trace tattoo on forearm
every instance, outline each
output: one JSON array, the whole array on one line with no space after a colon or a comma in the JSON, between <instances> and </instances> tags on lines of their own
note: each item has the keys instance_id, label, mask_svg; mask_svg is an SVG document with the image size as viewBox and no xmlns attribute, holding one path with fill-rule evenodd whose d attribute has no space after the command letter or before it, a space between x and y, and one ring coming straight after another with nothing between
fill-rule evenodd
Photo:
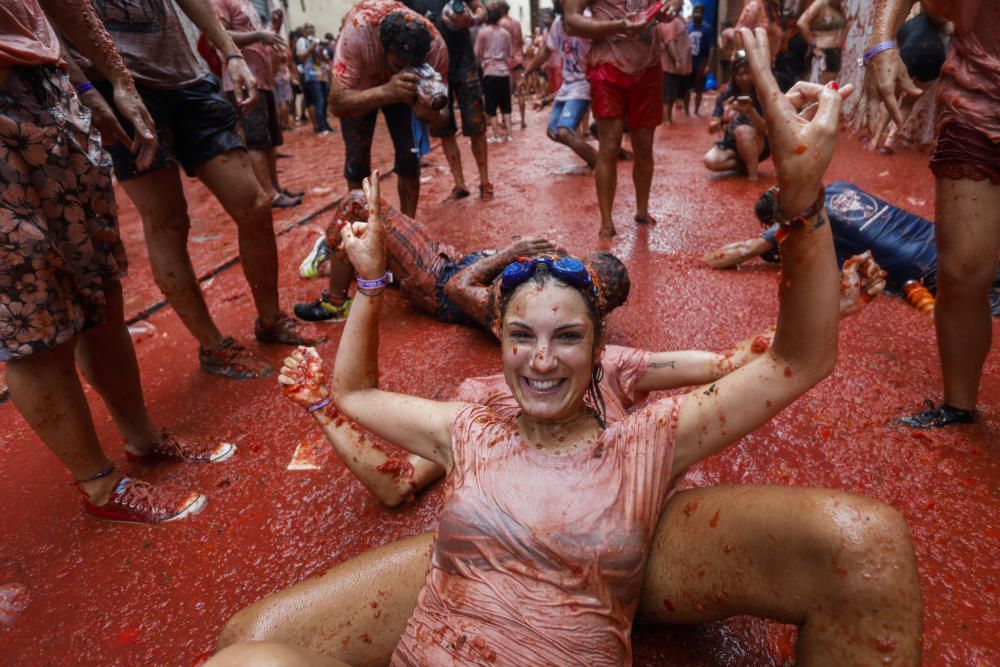
<instances>
[{"instance_id":1,"label":"tattoo on forearm","mask_svg":"<svg viewBox=\"0 0 1000 667\"><path fill-rule=\"evenodd\" d=\"M676 361L670 360L672 361L657 362L653 362L648 364L647 368L655 369L660 368L670 368L675 369Z\"/></svg>"},{"instance_id":2,"label":"tattoo on forearm","mask_svg":"<svg viewBox=\"0 0 1000 667\"><path fill-rule=\"evenodd\" d=\"M826 222L825 217L821 211L817 216L817 220L813 227L814 230L821 228Z\"/></svg>"}]
</instances>

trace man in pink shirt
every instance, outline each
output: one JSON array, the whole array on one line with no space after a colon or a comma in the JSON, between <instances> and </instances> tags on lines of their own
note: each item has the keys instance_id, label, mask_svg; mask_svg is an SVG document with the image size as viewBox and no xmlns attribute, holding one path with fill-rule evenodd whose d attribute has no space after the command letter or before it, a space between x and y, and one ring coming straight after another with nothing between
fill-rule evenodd
<instances>
[{"instance_id":1,"label":"man in pink shirt","mask_svg":"<svg viewBox=\"0 0 1000 667\"><path fill-rule=\"evenodd\" d=\"M360 189L364 178L371 172L371 148L378 111L382 112L389 130L395 153L394 170L398 178L399 209L411 217L415 217L420 189L420 171L419 160L413 150L412 114L436 126L442 122L442 114L430 107L417 92L422 77L413 71L414 67L428 63L442 78L448 74L448 56L443 39L430 21L394 0L364 0L354 6L344 18L334 57L330 99L331 109L340 119L346 149L344 174L350 189Z\"/></svg>"},{"instance_id":2,"label":"man in pink shirt","mask_svg":"<svg viewBox=\"0 0 1000 667\"><path fill-rule=\"evenodd\" d=\"M525 99L522 84L522 80L525 67L524 62L524 40L521 25L519 21L509 16L510 7L506 0L500 0L498 6L501 12L500 26L506 30L510 36L513 52L513 57L511 63L511 71L510 80L511 90L517 95L520 114L521 129L526 129L525 114Z\"/></svg>"},{"instance_id":3,"label":"man in pink shirt","mask_svg":"<svg viewBox=\"0 0 1000 667\"><path fill-rule=\"evenodd\" d=\"M487 11L487 24L480 29L475 39L474 48L476 58L483 70L483 83L485 102L485 110L493 128L493 136L489 141L493 143L512 140L511 129L511 74L510 63L514 57L510 34L499 24L502 15L498 5L490 5ZM497 118L498 107L503 116L502 124Z\"/></svg>"},{"instance_id":4,"label":"man in pink shirt","mask_svg":"<svg viewBox=\"0 0 1000 667\"><path fill-rule=\"evenodd\" d=\"M676 14L671 20L660 23L658 28L663 46L661 57L661 64L663 71L663 95L664 111L667 124L672 124L672 113L675 101L679 99L686 99L688 90L688 79L692 70L692 58L691 45L686 23L680 14L683 2L679 0L671 0L671 6Z\"/></svg>"},{"instance_id":5,"label":"man in pink shirt","mask_svg":"<svg viewBox=\"0 0 1000 667\"><path fill-rule=\"evenodd\" d=\"M248 0L212 0L213 6L223 25L241 52L256 82L259 95L259 102L250 111L240 110L240 124L253 168L262 186L272 200L272 207L285 208L300 204L302 193L291 193L280 187L276 167L276 147L284 144L274 91L275 85L273 65L274 53L287 48L284 39L276 33L262 28L259 15ZM223 68L223 88L231 102L235 103L232 80Z\"/></svg>"},{"instance_id":6,"label":"man in pink shirt","mask_svg":"<svg viewBox=\"0 0 1000 667\"><path fill-rule=\"evenodd\" d=\"M588 60L588 78L591 84L592 109L597 123L599 147L595 176L601 219L599 235L604 239L615 235L612 213L617 183L617 162L627 120L634 152L633 177L636 193L635 223L655 224L655 219L649 214L648 205L654 165L652 148L655 127L662 121L662 74L660 60L660 36L653 23L663 12L656 12L647 20L641 16L648 4L646 0L566 0L564 20L568 34L592 39ZM592 12L590 17L583 15L587 7Z\"/></svg>"}]
</instances>

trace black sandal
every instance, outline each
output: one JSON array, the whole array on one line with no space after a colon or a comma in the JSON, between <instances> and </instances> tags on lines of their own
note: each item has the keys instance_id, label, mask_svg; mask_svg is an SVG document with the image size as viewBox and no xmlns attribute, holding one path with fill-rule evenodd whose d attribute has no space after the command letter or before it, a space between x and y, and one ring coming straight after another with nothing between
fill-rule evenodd
<instances>
[{"instance_id":1,"label":"black sandal","mask_svg":"<svg viewBox=\"0 0 1000 667\"><path fill-rule=\"evenodd\" d=\"M956 424L966 424L974 422L976 417L976 411L957 408L944 403L936 407L933 401L927 400L928 409L906 417L897 418L894 423L914 428L940 428Z\"/></svg>"}]
</instances>

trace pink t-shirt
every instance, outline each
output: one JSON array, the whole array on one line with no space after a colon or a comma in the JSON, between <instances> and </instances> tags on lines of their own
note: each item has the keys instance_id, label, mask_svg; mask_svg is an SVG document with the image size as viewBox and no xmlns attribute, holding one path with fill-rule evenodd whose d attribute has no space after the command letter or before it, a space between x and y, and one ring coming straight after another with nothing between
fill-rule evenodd
<instances>
[{"instance_id":1,"label":"pink t-shirt","mask_svg":"<svg viewBox=\"0 0 1000 667\"><path fill-rule=\"evenodd\" d=\"M689 75L692 70L692 62L691 43L686 23L682 17L678 16L668 22L663 22L658 25L658 29L663 47L661 54L661 66L664 72L677 75ZM672 43L681 62L675 62L670 56L667 45Z\"/></svg>"},{"instance_id":2,"label":"pink t-shirt","mask_svg":"<svg viewBox=\"0 0 1000 667\"><path fill-rule=\"evenodd\" d=\"M923 5L929 13L954 22L955 29L946 60L941 70L938 88L939 127L950 120L956 119L986 135L994 142L1000 142L1000 3L995 0L924 0Z\"/></svg>"},{"instance_id":3,"label":"pink t-shirt","mask_svg":"<svg viewBox=\"0 0 1000 667\"><path fill-rule=\"evenodd\" d=\"M484 76L509 76L510 72L509 64L513 56L512 43L509 33L499 25L485 25L479 30L475 40L474 49L475 55L482 67Z\"/></svg>"},{"instance_id":4,"label":"pink t-shirt","mask_svg":"<svg viewBox=\"0 0 1000 667\"><path fill-rule=\"evenodd\" d=\"M446 482L446 500L439 518L428 576L413 614L391 659L391 666L470 664L505 666L580 665L617 667L631 664L631 631L649 550L662 508L669 496L680 397L659 400L607 427L590 447L562 456L542 452L522 441L515 422L479 405L466 404L450 427L454 464Z\"/></svg>"},{"instance_id":5,"label":"pink t-shirt","mask_svg":"<svg viewBox=\"0 0 1000 667\"><path fill-rule=\"evenodd\" d=\"M262 29L260 18L256 10L248 0L212 0L213 6L223 25L230 32L256 32ZM241 50L248 67L253 74L258 88L268 90L274 89L274 76L272 64L273 49L259 42L242 47ZM223 90L230 91L234 88L229 76L227 68L223 66Z\"/></svg>"},{"instance_id":6,"label":"pink t-shirt","mask_svg":"<svg viewBox=\"0 0 1000 667\"><path fill-rule=\"evenodd\" d=\"M344 87L353 90L364 90L385 84L392 77L386 66L385 52L379 38L379 25L384 18L395 11L403 11L412 16L412 20L423 22L431 33L433 41L426 61L446 79L448 66L447 50L442 37L431 22L395 0L363 0L350 9L343 20L334 55L333 74Z\"/></svg>"},{"instance_id":7,"label":"pink t-shirt","mask_svg":"<svg viewBox=\"0 0 1000 667\"><path fill-rule=\"evenodd\" d=\"M504 16L499 20L499 25L507 31L511 38L511 43L514 54L513 53L512 65L515 66L523 63L524 39L520 22L509 16Z\"/></svg>"},{"instance_id":8,"label":"pink t-shirt","mask_svg":"<svg viewBox=\"0 0 1000 667\"><path fill-rule=\"evenodd\" d=\"M60 60L58 39L53 28L36 0L4 0L0 5L0 67L23 66L33 66L50 63L55 63Z\"/></svg>"},{"instance_id":9,"label":"pink t-shirt","mask_svg":"<svg viewBox=\"0 0 1000 667\"><path fill-rule=\"evenodd\" d=\"M611 64L625 74L638 76L651 67L659 65L660 50L662 47L656 26L651 24L637 36L633 38L620 34L593 40L589 56L589 65ZM606 21L620 20L631 14L641 13L652 4L652 0L590 0L588 6L595 20Z\"/></svg>"},{"instance_id":10,"label":"pink t-shirt","mask_svg":"<svg viewBox=\"0 0 1000 667\"><path fill-rule=\"evenodd\" d=\"M599 386L605 402L608 422L623 419L630 408L646 399L647 394L636 391L636 385L646 372L651 355L650 351L611 345L607 345L602 360L604 376ZM458 388L456 400L484 405L503 417L514 417L520 412L520 408L513 396L502 373L489 376L466 379Z\"/></svg>"}]
</instances>

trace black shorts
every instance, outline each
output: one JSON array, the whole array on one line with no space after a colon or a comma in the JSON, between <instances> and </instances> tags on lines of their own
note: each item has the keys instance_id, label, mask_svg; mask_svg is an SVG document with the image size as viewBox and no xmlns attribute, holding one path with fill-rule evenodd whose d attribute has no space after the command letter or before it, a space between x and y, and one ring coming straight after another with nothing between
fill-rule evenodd
<instances>
[{"instance_id":1,"label":"black shorts","mask_svg":"<svg viewBox=\"0 0 1000 667\"><path fill-rule=\"evenodd\" d=\"M449 90L448 119L441 127L431 128L430 135L436 137L445 137L454 135L457 131L456 121L454 111L454 104L457 99L460 110L462 122L462 132L464 136L480 136L485 134L487 124L479 75L476 67L471 67L462 71L453 73L449 72L448 83Z\"/></svg>"},{"instance_id":2,"label":"black shorts","mask_svg":"<svg viewBox=\"0 0 1000 667\"><path fill-rule=\"evenodd\" d=\"M842 48L824 48L823 50L824 58L825 72L834 74L838 74L841 68L842 52Z\"/></svg>"},{"instance_id":3,"label":"black shorts","mask_svg":"<svg viewBox=\"0 0 1000 667\"><path fill-rule=\"evenodd\" d=\"M690 75L686 75L667 73L663 73L663 101L668 104L680 99L684 99L688 92L690 80Z\"/></svg>"},{"instance_id":4,"label":"black shorts","mask_svg":"<svg viewBox=\"0 0 1000 667\"><path fill-rule=\"evenodd\" d=\"M498 107L503 114L510 115L512 111L510 77L508 76L486 76L483 80L483 87L485 102L485 111L486 115L492 117L496 115Z\"/></svg>"},{"instance_id":5,"label":"black shorts","mask_svg":"<svg viewBox=\"0 0 1000 667\"><path fill-rule=\"evenodd\" d=\"M727 150L737 151L735 132L738 127L742 125L752 125L752 121L744 114L740 114L728 122L725 128L723 139L716 142L716 146L722 149ZM768 139L765 137L764 145L758 158L761 163L771 155Z\"/></svg>"},{"instance_id":6,"label":"black shorts","mask_svg":"<svg viewBox=\"0 0 1000 667\"><path fill-rule=\"evenodd\" d=\"M361 116L353 117L341 116L340 122L346 150L344 176L350 182L360 182L371 174L371 150L378 110L374 110ZM398 177L419 177L420 171L419 160L414 151L412 124L412 112L410 106L402 103L383 106L381 110L386 122L394 148L395 155L394 170Z\"/></svg>"},{"instance_id":7,"label":"black shorts","mask_svg":"<svg viewBox=\"0 0 1000 667\"><path fill-rule=\"evenodd\" d=\"M233 149L246 147L236 128L238 117L236 110L220 93L217 79L209 75L201 81L178 90L158 90L137 86L138 91L155 124L159 147L150 168L140 172L128 147L117 143L107 148L113 159L115 176L121 182L159 169L181 165L189 176L193 176L196 168ZM96 86L114 110L112 85L107 82L99 82ZM116 110L119 120L128 133L132 134L132 127Z\"/></svg>"},{"instance_id":8,"label":"black shorts","mask_svg":"<svg viewBox=\"0 0 1000 667\"><path fill-rule=\"evenodd\" d=\"M283 144L283 137L278 117L275 96L272 90L258 89L259 98L254 107L248 112L239 112L239 125L242 132L246 147L250 150L266 150ZM226 97L236 108L235 97L233 92L227 92Z\"/></svg>"}]
</instances>

